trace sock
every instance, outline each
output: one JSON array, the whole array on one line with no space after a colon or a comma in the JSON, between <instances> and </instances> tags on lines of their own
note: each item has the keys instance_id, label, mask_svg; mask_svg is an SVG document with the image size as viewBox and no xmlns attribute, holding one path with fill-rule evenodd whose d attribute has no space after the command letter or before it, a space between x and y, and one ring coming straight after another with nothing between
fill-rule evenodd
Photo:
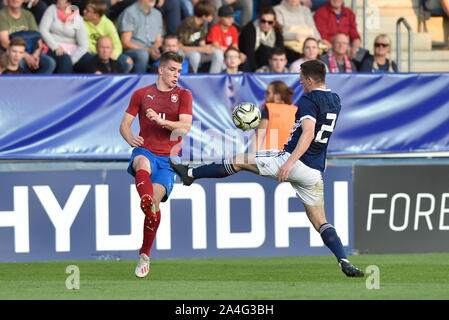
<instances>
[{"instance_id":1,"label":"sock","mask_svg":"<svg viewBox=\"0 0 449 320\"><path fill-rule=\"evenodd\" d=\"M138 170L136 173L135 178L135 182L136 188L141 199L144 194L149 194L152 198L153 196L153 188L149 172L145 170Z\"/></svg>"},{"instance_id":2,"label":"sock","mask_svg":"<svg viewBox=\"0 0 449 320\"><path fill-rule=\"evenodd\" d=\"M324 224L320 226L319 231L320 234L322 239L325 244L333 253L336 257L339 262L342 259L347 259L346 256L345 251L342 244L340 239L337 234L335 229L332 225L328 223L324 223Z\"/></svg>"},{"instance_id":3,"label":"sock","mask_svg":"<svg viewBox=\"0 0 449 320\"><path fill-rule=\"evenodd\" d=\"M144 252L149 258L150 256L151 249L155 238L157 230L159 226L161 218L161 214L160 210L156 212L158 218L157 222L152 223L147 219L145 217L144 221L143 240L142 246L139 252L139 255Z\"/></svg>"},{"instance_id":4,"label":"sock","mask_svg":"<svg viewBox=\"0 0 449 320\"><path fill-rule=\"evenodd\" d=\"M223 162L219 164L214 163L207 165L205 165L192 169L192 174L194 178L221 178L229 176L236 173L236 172L231 160L223 160Z\"/></svg>"}]
</instances>

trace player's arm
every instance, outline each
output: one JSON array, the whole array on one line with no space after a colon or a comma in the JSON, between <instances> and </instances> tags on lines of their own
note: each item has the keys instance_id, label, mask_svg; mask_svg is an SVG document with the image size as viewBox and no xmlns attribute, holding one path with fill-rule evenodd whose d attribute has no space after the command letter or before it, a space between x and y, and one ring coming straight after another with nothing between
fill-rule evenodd
<instances>
[{"instance_id":1,"label":"player's arm","mask_svg":"<svg viewBox=\"0 0 449 320\"><path fill-rule=\"evenodd\" d=\"M129 145L133 147L139 147L143 145L144 143L144 139L140 136L134 136L131 129L131 125L135 118L136 117L126 112L125 113L121 122L120 127L120 132L122 136Z\"/></svg>"},{"instance_id":2,"label":"player's arm","mask_svg":"<svg viewBox=\"0 0 449 320\"><path fill-rule=\"evenodd\" d=\"M294 150L291 154L289 158L281 167L278 172L278 181L286 181L291 170L296 161L305 153L311 144L314 138L315 134L315 121L308 118L306 118L301 121L302 132L298 142Z\"/></svg>"},{"instance_id":3,"label":"player's arm","mask_svg":"<svg viewBox=\"0 0 449 320\"><path fill-rule=\"evenodd\" d=\"M153 109L149 108L146 112L146 115L149 119L162 127L171 131L176 131L179 135L183 135L187 134L190 130L192 122L193 116L189 114L179 114L179 121L172 121L161 118Z\"/></svg>"}]
</instances>

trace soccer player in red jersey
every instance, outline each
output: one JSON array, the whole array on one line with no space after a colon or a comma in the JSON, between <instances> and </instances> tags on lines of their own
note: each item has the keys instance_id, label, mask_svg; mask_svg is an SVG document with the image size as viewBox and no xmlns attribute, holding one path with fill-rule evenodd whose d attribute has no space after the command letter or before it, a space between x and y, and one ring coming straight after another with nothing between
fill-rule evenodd
<instances>
[{"instance_id":1,"label":"soccer player in red jersey","mask_svg":"<svg viewBox=\"0 0 449 320\"><path fill-rule=\"evenodd\" d=\"M161 218L159 203L167 200L172 190L175 177L175 173L168 162L170 156L179 159L182 140L182 136L189 132L192 121L192 95L190 91L177 86L182 69L183 56L173 52L166 52L161 56L156 83L137 90L133 94L120 126L120 133L130 146L134 147L127 171L135 177L135 184L141 200L141 209L145 214L143 243L139 253L139 261L134 274L141 279L149 273L150 265L150 252ZM135 137L132 132L131 125L138 113L139 117L140 133Z\"/></svg>"}]
</instances>

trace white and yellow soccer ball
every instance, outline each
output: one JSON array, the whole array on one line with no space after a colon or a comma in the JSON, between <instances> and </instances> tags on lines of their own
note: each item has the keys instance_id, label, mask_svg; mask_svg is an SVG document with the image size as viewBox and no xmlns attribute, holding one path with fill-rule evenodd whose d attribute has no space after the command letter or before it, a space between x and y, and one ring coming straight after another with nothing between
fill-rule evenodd
<instances>
[{"instance_id":1,"label":"white and yellow soccer ball","mask_svg":"<svg viewBox=\"0 0 449 320\"><path fill-rule=\"evenodd\" d=\"M234 107L232 114L232 118L235 125L238 128L245 131L257 128L261 120L261 113L258 107L254 104L250 102L241 102Z\"/></svg>"}]
</instances>

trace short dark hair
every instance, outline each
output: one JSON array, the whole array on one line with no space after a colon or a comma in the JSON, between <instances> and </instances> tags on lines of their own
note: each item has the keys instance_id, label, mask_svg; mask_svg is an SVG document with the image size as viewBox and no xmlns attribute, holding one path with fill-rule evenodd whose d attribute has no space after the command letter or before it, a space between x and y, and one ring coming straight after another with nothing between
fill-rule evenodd
<instances>
[{"instance_id":1,"label":"short dark hair","mask_svg":"<svg viewBox=\"0 0 449 320\"><path fill-rule=\"evenodd\" d=\"M238 53L239 54L240 54L240 50L233 46L231 46L227 48L224 52L224 56L225 58L230 51L234 51Z\"/></svg>"},{"instance_id":2,"label":"short dark hair","mask_svg":"<svg viewBox=\"0 0 449 320\"><path fill-rule=\"evenodd\" d=\"M318 60L310 60L301 64L301 71L305 77L309 77L313 79L315 82L320 83L325 83L326 71L326 66L322 61Z\"/></svg>"},{"instance_id":3,"label":"short dark hair","mask_svg":"<svg viewBox=\"0 0 449 320\"><path fill-rule=\"evenodd\" d=\"M169 61L173 61L182 64L184 60L184 56L177 53L178 52L173 52L167 51L162 54L160 60L160 65L164 65Z\"/></svg>"},{"instance_id":4,"label":"short dark hair","mask_svg":"<svg viewBox=\"0 0 449 320\"><path fill-rule=\"evenodd\" d=\"M108 5L106 1L107 0L88 0L87 5L89 5L93 8L94 12L100 16L101 18L108 10Z\"/></svg>"},{"instance_id":5,"label":"short dark hair","mask_svg":"<svg viewBox=\"0 0 449 320\"><path fill-rule=\"evenodd\" d=\"M163 41L165 44L165 40L174 39L178 40L179 42L179 37L177 35L173 34L168 34L164 37Z\"/></svg>"},{"instance_id":6,"label":"short dark hair","mask_svg":"<svg viewBox=\"0 0 449 320\"><path fill-rule=\"evenodd\" d=\"M19 37L13 37L10 41L9 47L14 46L24 46L22 47L26 48L26 42L23 38Z\"/></svg>"},{"instance_id":7,"label":"short dark hair","mask_svg":"<svg viewBox=\"0 0 449 320\"><path fill-rule=\"evenodd\" d=\"M281 47L275 47L271 49L270 58L271 58L275 55L286 55L286 51L285 48Z\"/></svg>"},{"instance_id":8,"label":"short dark hair","mask_svg":"<svg viewBox=\"0 0 449 320\"><path fill-rule=\"evenodd\" d=\"M216 7L214 3L212 1L208 0L201 0L195 4L194 9L194 16L200 18L203 16L207 16L214 15L216 11Z\"/></svg>"}]
</instances>

